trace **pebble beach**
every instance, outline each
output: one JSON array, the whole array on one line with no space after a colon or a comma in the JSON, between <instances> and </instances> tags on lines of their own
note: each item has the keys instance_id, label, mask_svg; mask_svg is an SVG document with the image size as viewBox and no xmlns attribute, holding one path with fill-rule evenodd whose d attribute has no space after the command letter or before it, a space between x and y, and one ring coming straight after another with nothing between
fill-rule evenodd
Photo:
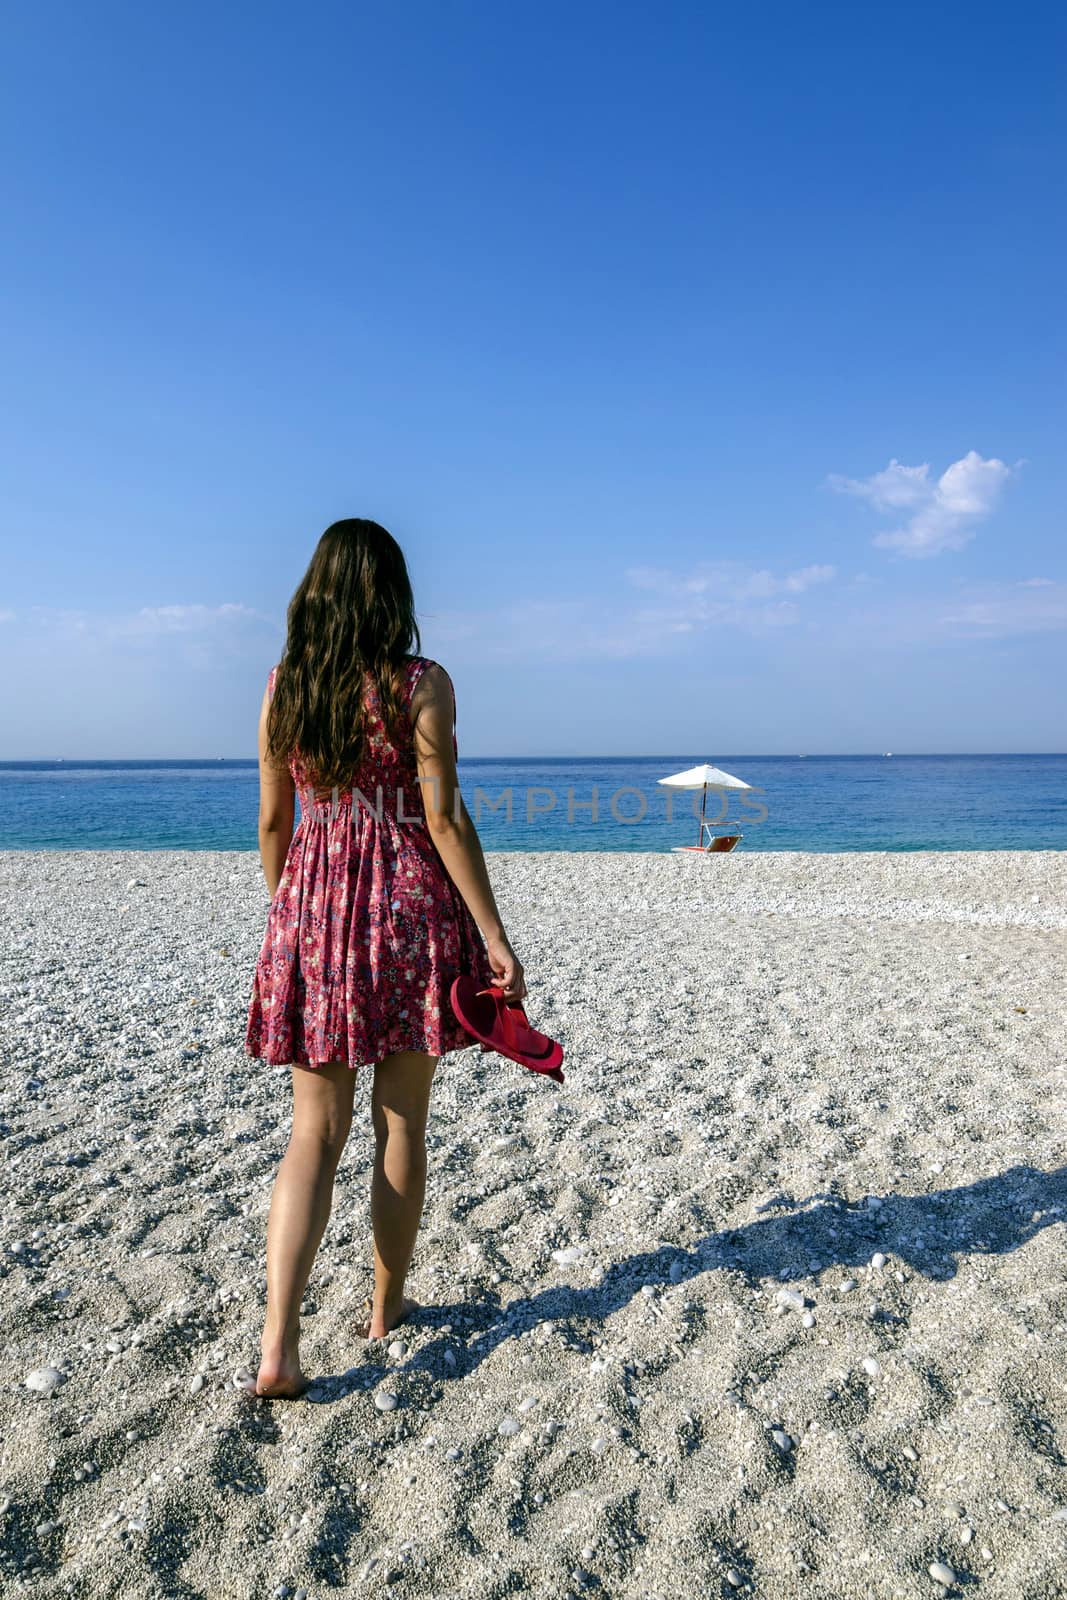
<instances>
[{"instance_id":1,"label":"pebble beach","mask_svg":"<svg viewBox=\"0 0 1067 1600\"><path fill-rule=\"evenodd\" d=\"M529 1019L565 1044L562 1087L475 1048L443 1057L434 1080L425 1214L407 1289L422 1308L387 1340L368 1343L353 1331L370 1288L371 1069L360 1069L353 1127L304 1309L301 1359L313 1387L295 1403L252 1397L264 1301L263 1252L271 1186L289 1134L291 1072L244 1056L245 1011L269 899L255 852L119 851L0 852L0 1150L0 1591L37 1596L324 1600L327 1596L653 1600L732 1595L777 1600L1067 1596L1067 852L813 854L491 853L497 902L527 973Z\"/></svg>"}]
</instances>

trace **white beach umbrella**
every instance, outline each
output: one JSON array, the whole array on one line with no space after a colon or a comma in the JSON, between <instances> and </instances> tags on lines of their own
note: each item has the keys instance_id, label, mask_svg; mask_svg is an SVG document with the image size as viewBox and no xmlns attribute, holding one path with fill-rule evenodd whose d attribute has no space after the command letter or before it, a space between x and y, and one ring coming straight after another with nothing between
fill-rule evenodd
<instances>
[{"instance_id":1,"label":"white beach umbrella","mask_svg":"<svg viewBox=\"0 0 1067 1600\"><path fill-rule=\"evenodd\" d=\"M657 780L659 785L672 788L703 791L698 840L698 846L702 844L706 803L707 788L749 790L752 786L743 780L709 764L702 764L691 769Z\"/></svg>"},{"instance_id":2,"label":"white beach umbrella","mask_svg":"<svg viewBox=\"0 0 1067 1600\"><path fill-rule=\"evenodd\" d=\"M723 788L748 789L753 786L740 779L706 763L685 771L656 781L662 786L695 790L708 787Z\"/></svg>"}]
</instances>

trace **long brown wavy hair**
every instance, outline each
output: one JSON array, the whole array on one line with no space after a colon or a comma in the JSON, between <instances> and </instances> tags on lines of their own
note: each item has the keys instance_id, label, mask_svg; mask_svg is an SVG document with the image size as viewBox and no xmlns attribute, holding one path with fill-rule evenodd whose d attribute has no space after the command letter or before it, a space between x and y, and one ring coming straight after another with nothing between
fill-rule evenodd
<instances>
[{"instance_id":1,"label":"long brown wavy hair","mask_svg":"<svg viewBox=\"0 0 1067 1600\"><path fill-rule=\"evenodd\" d=\"M305 574L288 606L286 645L279 665L267 723L268 755L280 767L297 753L317 787L347 787L358 769L364 749L366 673L370 671L377 687L382 715L391 741L401 747L412 731L402 696L404 660L422 649L410 580L403 552L388 531L373 521L357 518L334 522L322 533Z\"/></svg>"}]
</instances>

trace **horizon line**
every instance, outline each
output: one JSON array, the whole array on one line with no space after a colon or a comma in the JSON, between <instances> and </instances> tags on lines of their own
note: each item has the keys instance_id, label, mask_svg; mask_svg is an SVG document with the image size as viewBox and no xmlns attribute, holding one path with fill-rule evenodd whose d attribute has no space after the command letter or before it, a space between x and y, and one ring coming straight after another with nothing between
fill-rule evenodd
<instances>
[{"instance_id":1,"label":"horizon line","mask_svg":"<svg viewBox=\"0 0 1067 1600\"><path fill-rule=\"evenodd\" d=\"M975 750L961 751L939 750L909 750L885 752L871 751L832 751L723 753L715 759L733 761L831 759L927 759L934 758L971 759L1005 757L1067 757L1067 750ZM74 765L84 762L132 763L137 762L180 762L207 765L227 762L258 766L258 756L128 756L20 757L0 759L0 768L46 763ZM695 758L685 753L612 753L581 754L573 752L564 754L463 755L458 758L458 764L479 762L584 761L687 761Z\"/></svg>"}]
</instances>

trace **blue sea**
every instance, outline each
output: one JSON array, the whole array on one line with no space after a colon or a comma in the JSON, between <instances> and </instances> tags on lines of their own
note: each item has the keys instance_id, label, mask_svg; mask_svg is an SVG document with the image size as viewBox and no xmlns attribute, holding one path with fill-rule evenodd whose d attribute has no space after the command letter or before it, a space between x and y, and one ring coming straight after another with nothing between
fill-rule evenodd
<instances>
[{"instance_id":1,"label":"blue sea","mask_svg":"<svg viewBox=\"0 0 1067 1600\"><path fill-rule=\"evenodd\" d=\"M731 794L727 813L722 813L723 794L708 792L707 820L740 823L741 850L818 852L948 850L1067 849L1067 755L905 756L715 756L715 763L754 786L748 795ZM258 770L256 760L0 762L0 849L107 849L257 850ZM644 758L557 758L460 760L461 789L486 850L662 851L698 840L700 795L660 789L655 780L710 759L694 753Z\"/></svg>"}]
</instances>

